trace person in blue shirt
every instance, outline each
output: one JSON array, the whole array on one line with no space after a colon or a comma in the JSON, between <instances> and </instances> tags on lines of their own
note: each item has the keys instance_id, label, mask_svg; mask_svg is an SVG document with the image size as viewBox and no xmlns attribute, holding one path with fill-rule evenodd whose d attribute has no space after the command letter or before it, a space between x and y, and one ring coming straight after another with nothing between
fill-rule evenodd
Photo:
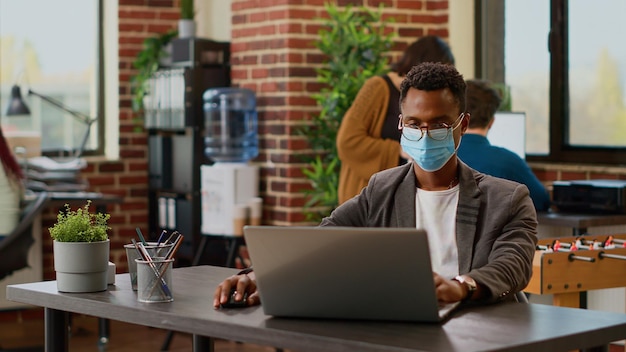
<instances>
[{"instance_id":1,"label":"person in blue shirt","mask_svg":"<svg viewBox=\"0 0 626 352\"><path fill-rule=\"evenodd\" d=\"M487 134L494 121L494 116L501 103L501 97L486 81L476 80L468 80L466 94L467 110L471 115L469 126L461 141L458 151L458 157L469 166L483 173L525 184L528 188L536 210L545 212L550 206L550 198L546 189L534 174L526 162L515 153L504 148L491 145L487 138Z\"/></svg>"}]
</instances>

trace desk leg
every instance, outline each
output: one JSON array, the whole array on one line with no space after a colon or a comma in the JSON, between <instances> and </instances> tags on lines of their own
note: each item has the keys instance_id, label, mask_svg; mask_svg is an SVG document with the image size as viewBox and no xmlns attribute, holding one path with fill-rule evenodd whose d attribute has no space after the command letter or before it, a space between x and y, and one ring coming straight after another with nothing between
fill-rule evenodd
<instances>
[{"instance_id":1,"label":"desk leg","mask_svg":"<svg viewBox=\"0 0 626 352\"><path fill-rule=\"evenodd\" d=\"M193 352L214 352L214 342L213 338L193 334Z\"/></svg>"},{"instance_id":2,"label":"desk leg","mask_svg":"<svg viewBox=\"0 0 626 352\"><path fill-rule=\"evenodd\" d=\"M108 343L109 339L110 329L110 322L108 319L102 318L98 318L98 322L99 338L98 345L105 348Z\"/></svg>"},{"instance_id":3,"label":"desk leg","mask_svg":"<svg viewBox=\"0 0 626 352\"><path fill-rule=\"evenodd\" d=\"M193 260L191 266L195 266L199 265L201 258L205 251L208 240L207 241L207 236L202 235L202 237L196 253Z\"/></svg>"},{"instance_id":4,"label":"desk leg","mask_svg":"<svg viewBox=\"0 0 626 352\"><path fill-rule=\"evenodd\" d=\"M69 348L68 325L69 327L69 313L64 311L57 310L49 308L45 308L44 312L45 316L45 352L67 352Z\"/></svg>"},{"instance_id":5,"label":"desk leg","mask_svg":"<svg viewBox=\"0 0 626 352\"><path fill-rule=\"evenodd\" d=\"M106 350L106 347L109 341L110 331L110 323L108 319L102 318L98 318L98 329L99 333L98 346L100 350ZM107 204L101 204L96 206L96 212L102 214L106 214L107 210Z\"/></svg>"}]
</instances>

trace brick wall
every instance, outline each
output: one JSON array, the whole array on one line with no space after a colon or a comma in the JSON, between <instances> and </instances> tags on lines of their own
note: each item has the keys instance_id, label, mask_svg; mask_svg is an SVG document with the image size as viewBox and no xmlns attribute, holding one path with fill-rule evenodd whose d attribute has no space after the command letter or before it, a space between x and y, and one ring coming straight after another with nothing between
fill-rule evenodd
<instances>
[{"instance_id":1,"label":"brick wall","mask_svg":"<svg viewBox=\"0 0 626 352\"><path fill-rule=\"evenodd\" d=\"M305 199L301 191L310 186L300 170L307 165L301 162L300 154L311 152L304 137L295 135L297 130L319 111L311 95L319 91L320 86L316 81L315 68L321 67L323 58L314 45L320 25L318 18L325 15L324 0L278 1L232 0L232 81L234 86L249 88L256 92L259 122L260 154L254 161L261 169L261 195L264 200L264 223L275 225L304 224L303 206ZM336 1L339 6L353 5L365 6L375 11L379 4L384 4L383 16L396 19L387 29L397 33L396 41L390 54L393 61L407 45L423 35L432 34L448 38L448 1L389 0L385 1L362 0L358 1Z\"/></svg>"}]
</instances>

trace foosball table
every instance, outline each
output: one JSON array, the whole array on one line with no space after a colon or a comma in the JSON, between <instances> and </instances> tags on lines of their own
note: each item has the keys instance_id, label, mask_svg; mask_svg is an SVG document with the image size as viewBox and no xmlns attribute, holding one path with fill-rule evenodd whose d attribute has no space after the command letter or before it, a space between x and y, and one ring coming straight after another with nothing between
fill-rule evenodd
<instances>
[{"instance_id":1,"label":"foosball table","mask_svg":"<svg viewBox=\"0 0 626 352\"><path fill-rule=\"evenodd\" d=\"M553 294L553 305L580 308L580 294L591 290L622 287L626 287L626 234L618 235L586 235L574 237L564 237L556 239L539 239L533 262L533 273L529 284L523 291L533 294Z\"/></svg>"}]
</instances>

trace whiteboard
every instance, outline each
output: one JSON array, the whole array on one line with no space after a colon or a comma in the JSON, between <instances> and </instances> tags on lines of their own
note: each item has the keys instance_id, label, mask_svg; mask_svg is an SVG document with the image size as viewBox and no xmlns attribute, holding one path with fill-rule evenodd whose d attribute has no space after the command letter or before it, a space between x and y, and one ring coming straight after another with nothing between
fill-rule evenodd
<instances>
[{"instance_id":1,"label":"whiteboard","mask_svg":"<svg viewBox=\"0 0 626 352\"><path fill-rule=\"evenodd\" d=\"M492 145L502 147L515 153L525 160L526 152L526 116L524 112L496 112L493 124L487 135L487 138Z\"/></svg>"}]
</instances>

